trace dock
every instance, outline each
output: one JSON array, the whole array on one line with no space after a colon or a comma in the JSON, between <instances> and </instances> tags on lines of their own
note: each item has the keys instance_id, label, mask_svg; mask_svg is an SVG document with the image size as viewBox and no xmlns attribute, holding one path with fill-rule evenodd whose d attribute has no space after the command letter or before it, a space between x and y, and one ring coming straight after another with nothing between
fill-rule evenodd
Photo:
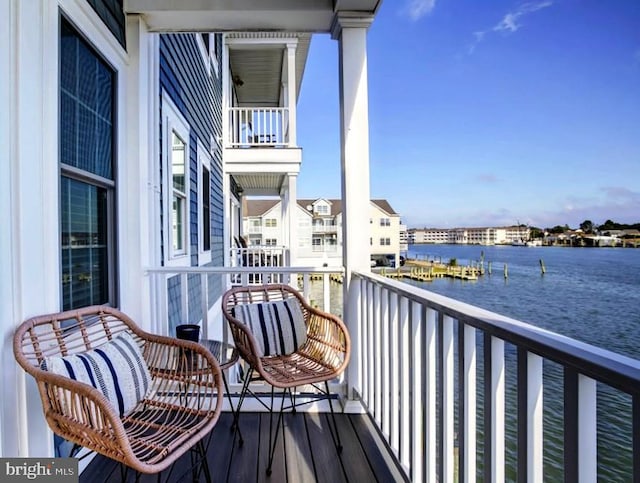
<instances>
[{"instance_id":1,"label":"dock","mask_svg":"<svg viewBox=\"0 0 640 483\"><path fill-rule=\"evenodd\" d=\"M449 265L436 262L409 259L402 267L394 268L385 267L373 269L374 273L377 273L388 278L401 279L408 279L423 282L430 282L437 278L451 278L469 281L474 281L484 274L484 268L480 266L465 266Z\"/></svg>"}]
</instances>

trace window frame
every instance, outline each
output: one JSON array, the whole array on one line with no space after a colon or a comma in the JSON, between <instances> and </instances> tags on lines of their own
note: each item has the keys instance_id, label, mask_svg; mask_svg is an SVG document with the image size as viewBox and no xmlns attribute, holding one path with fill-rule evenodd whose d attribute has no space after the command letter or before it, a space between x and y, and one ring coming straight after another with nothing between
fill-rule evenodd
<instances>
[{"instance_id":1,"label":"window frame","mask_svg":"<svg viewBox=\"0 0 640 483\"><path fill-rule=\"evenodd\" d=\"M190 242L190 204L191 200L189 158L190 149L189 136L190 129L188 124L167 93L163 89L162 96L162 155L163 177L162 181L163 191L162 203L163 215L163 230L164 264L168 266L190 266L191 247ZM174 250L173 241L173 196L174 192L172 174L173 173L170 153L172 149L172 135L174 131L184 143L185 161L185 189L184 196L185 210L183 222L184 227L183 236L184 250Z\"/></svg>"},{"instance_id":2,"label":"window frame","mask_svg":"<svg viewBox=\"0 0 640 483\"><path fill-rule=\"evenodd\" d=\"M197 189L198 193L197 197L198 201L198 265L210 263L212 259L212 248L211 235L212 231L211 216L211 199L212 189L211 168L212 158L205 148L202 142L198 139L198 147L197 151L198 163L198 178ZM204 228L204 182L203 178L204 170L207 170L209 174L209 194L208 198L209 218L209 246L206 250L204 244L205 237Z\"/></svg>"},{"instance_id":3,"label":"window frame","mask_svg":"<svg viewBox=\"0 0 640 483\"><path fill-rule=\"evenodd\" d=\"M106 208L105 220L106 266L107 300L101 303L110 306L117 307L119 303L119 263L117 254L118 232L117 214L118 208L118 139L120 134L119 115L119 94L121 86L120 70L100 51L71 17L59 10L58 17L58 26L59 56L62 57L62 35L63 23L68 26L92 54L113 73L113 84L111 88L111 178L107 178L69 164L63 163L61 150L62 116L61 110L58 114L57 124L59 149L58 154L58 213L59 247L60 307L64 309L64 273L62 249L63 219L62 207L63 183L62 177L105 191L106 195ZM58 100L60 106L62 95L62 63L59 58L58 69L56 76ZM73 310L83 306L74 306L67 308Z\"/></svg>"}]
</instances>

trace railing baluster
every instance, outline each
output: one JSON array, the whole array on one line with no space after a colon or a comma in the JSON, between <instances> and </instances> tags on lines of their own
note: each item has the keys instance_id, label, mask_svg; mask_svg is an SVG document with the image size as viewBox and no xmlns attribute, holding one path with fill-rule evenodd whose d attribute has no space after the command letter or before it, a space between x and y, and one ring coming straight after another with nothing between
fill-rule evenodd
<instances>
[{"instance_id":1,"label":"railing baluster","mask_svg":"<svg viewBox=\"0 0 640 483\"><path fill-rule=\"evenodd\" d=\"M640 409L640 394L636 393L632 395L632 433L633 463L633 483L640 483Z\"/></svg>"},{"instance_id":2,"label":"railing baluster","mask_svg":"<svg viewBox=\"0 0 640 483\"><path fill-rule=\"evenodd\" d=\"M541 357L531 353L522 348L518 348L518 364L517 368L518 402L517 416L518 422L518 450L517 473L519 482L543 482L543 366Z\"/></svg>"},{"instance_id":3,"label":"railing baluster","mask_svg":"<svg viewBox=\"0 0 640 483\"><path fill-rule=\"evenodd\" d=\"M372 387L375 388L372 403L372 415L379 425L381 410L381 393L380 388L381 380L380 369L381 363L380 336L381 329L380 325L381 319L381 287L377 283L374 287L373 314L372 341L372 349L371 353L372 369L373 374L372 383Z\"/></svg>"},{"instance_id":4,"label":"railing baluster","mask_svg":"<svg viewBox=\"0 0 640 483\"><path fill-rule=\"evenodd\" d=\"M200 293L202 312L202 339L209 339L208 320L208 276L206 273L200 273L200 279L201 295Z\"/></svg>"},{"instance_id":5,"label":"railing baluster","mask_svg":"<svg viewBox=\"0 0 640 483\"><path fill-rule=\"evenodd\" d=\"M425 480L430 483L436 483L438 471L437 473L436 457L437 451L436 436L437 432L436 411L436 371L437 351L438 347L436 330L438 323L438 314L434 309L428 308L426 314L425 329L424 333L425 341L425 347L423 361L423 365L425 368L424 398L425 402L424 407L424 434L426 435L424 448L425 474Z\"/></svg>"},{"instance_id":6,"label":"railing baluster","mask_svg":"<svg viewBox=\"0 0 640 483\"><path fill-rule=\"evenodd\" d=\"M331 312L330 293L330 274L326 273L323 276L323 310L327 312Z\"/></svg>"},{"instance_id":7,"label":"railing baluster","mask_svg":"<svg viewBox=\"0 0 640 483\"><path fill-rule=\"evenodd\" d=\"M422 379L423 369L421 361L423 351L422 342L422 327L425 322L422 317L423 311L422 305L416 302L411 302L411 316L410 320L411 324L411 344L411 379L410 383L412 398L411 403L410 420L411 440L410 444L411 450L411 455L410 466L411 470L410 475L412 481L421 482L423 479L423 469L422 444L424 436L423 429L423 416L422 408L424 403L422 389L423 377Z\"/></svg>"},{"instance_id":8,"label":"railing baluster","mask_svg":"<svg viewBox=\"0 0 640 483\"><path fill-rule=\"evenodd\" d=\"M382 378L381 391L382 395L381 412L382 431L389 442L390 438L390 421L391 417L390 408L391 367L389 357L390 338L389 307L389 293L387 289L382 288L381 293L381 317L380 321L381 337L381 349L378 353L382 363Z\"/></svg>"},{"instance_id":9,"label":"railing baluster","mask_svg":"<svg viewBox=\"0 0 640 483\"><path fill-rule=\"evenodd\" d=\"M454 457L454 357L454 340L453 331L454 319L449 316L444 316L442 328L442 384L441 388L442 394L442 419L443 423L442 444L443 458L442 462L444 478L440 481L453 481L455 464Z\"/></svg>"},{"instance_id":10,"label":"railing baluster","mask_svg":"<svg viewBox=\"0 0 640 483\"><path fill-rule=\"evenodd\" d=\"M485 362L485 424L484 428L485 438L485 481L504 482L504 439L505 435L504 410L504 382L505 376L504 353L504 341L485 333L484 348Z\"/></svg>"},{"instance_id":11,"label":"railing baluster","mask_svg":"<svg viewBox=\"0 0 640 483\"><path fill-rule=\"evenodd\" d=\"M476 328L459 322L458 336L462 341L462 356L461 373L459 377L461 406L459 447L460 473L459 481L471 483L476 481L476 432L477 428L476 421L476 356L477 352L476 341Z\"/></svg>"},{"instance_id":12,"label":"railing baluster","mask_svg":"<svg viewBox=\"0 0 640 483\"><path fill-rule=\"evenodd\" d=\"M372 333L372 329L374 313L373 301L374 283L369 283L367 287L366 319L365 332L363 335L363 339L367 345L365 353L366 353L366 358L364 362L364 373L366 376L364 380L365 387L364 388L365 400L370 409L372 403L374 387L373 386L372 363L373 358Z\"/></svg>"},{"instance_id":13,"label":"railing baluster","mask_svg":"<svg viewBox=\"0 0 640 483\"><path fill-rule=\"evenodd\" d=\"M390 381L390 447L397 453L399 446L399 361L400 357L399 348L399 325L398 302L398 294L391 291L389 299L390 335L390 366L391 370Z\"/></svg>"},{"instance_id":14,"label":"railing baluster","mask_svg":"<svg viewBox=\"0 0 640 483\"><path fill-rule=\"evenodd\" d=\"M409 316L409 300L405 297L400 297L400 369L401 367L400 377L400 461L406 468L410 468L411 449L410 446L410 420L409 416L410 408L410 394L411 384L409 366L411 360L411 356L409 348L410 337Z\"/></svg>"}]
</instances>

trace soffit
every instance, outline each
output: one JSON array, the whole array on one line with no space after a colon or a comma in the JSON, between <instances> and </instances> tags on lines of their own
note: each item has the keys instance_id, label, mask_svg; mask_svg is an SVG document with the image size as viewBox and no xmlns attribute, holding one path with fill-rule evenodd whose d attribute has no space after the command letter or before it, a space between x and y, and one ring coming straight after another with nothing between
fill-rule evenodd
<instances>
[{"instance_id":1,"label":"soffit","mask_svg":"<svg viewBox=\"0 0 640 483\"><path fill-rule=\"evenodd\" d=\"M238 185L242 188L245 194L279 194L285 180L285 175L277 173L253 173L249 174L233 174L233 177Z\"/></svg>"},{"instance_id":2,"label":"soffit","mask_svg":"<svg viewBox=\"0 0 640 483\"><path fill-rule=\"evenodd\" d=\"M295 57L296 94L299 95L310 44L311 35L306 33L281 33L267 32L257 33L230 33L226 35L230 45L229 56L231 75L242 80L242 85L234 85L239 107L248 106L277 107L284 104L280 98L284 60L286 53L285 41L294 39L297 43ZM258 41L273 42L264 44L237 44L232 42L251 41Z\"/></svg>"},{"instance_id":3,"label":"soffit","mask_svg":"<svg viewBox=\"0 0 640 483\"><path fill-rule=\"evenodd\" d=\"M179 0L124 0L124 9L126 13L142 15L151 32L179 32L190 31L213 32L244 31L280 31L329 32L336 12L341 11L359 12L366 15L375 15L383 0Z\"/></svg>"}]
</instances>

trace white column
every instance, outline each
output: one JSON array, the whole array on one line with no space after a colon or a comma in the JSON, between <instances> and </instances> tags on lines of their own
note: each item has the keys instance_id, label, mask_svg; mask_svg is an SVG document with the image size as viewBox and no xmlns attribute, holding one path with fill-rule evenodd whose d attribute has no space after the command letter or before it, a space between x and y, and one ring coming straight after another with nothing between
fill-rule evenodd
<instances>
[{"instance_id":1,"label":"white column","mask_svg":"<svg viewBox=\"0 0 640 483\"><path fill-rule=\"evenodd\" d=\"M147 330L151 330L151 321L156 320L159 315L151 305L149 277L143 273L143 267L159 266L160 260L159 222L160 182L156 167L158 157L154 156L156 147L158 123L154 117L157 113L157 88L154 81L154 43L141 16L131 15L127 17L127 45L129 56L126 81L126 115L127 119L126 140L126 161L118 163L118 170L121 174L118 188L119 252L119 266L128 268L120 270L120 306Z\"/></svg>"},{"instance_id":2,"label":"white column","mask_svg":"<svg viewBox=\"0 0 640 483\"><path fill-rule=\"evenodd\" d=\"M287 174L287 179L282 195L282 212L284 245L288 248L289 253L288 258L288 262L289 266L296 266L297 262L297 247L298 243L297 232L297 178L297 174L293 173Z\"/></svg>"},{"instance_id":3,"label":"white column","mask_svg":"<svg viewBox=\"0 0 640 483\"><path fill-rule=\"evenodd\" d=\"M296 65L295 56L297 43L287 43L287 96L288 118L289 147L297 147L297 124L296 99L297 95L296 74Z\"/></svg>"},{"instance_id":4,"label":"white column","mask_svg":"<svg viewBox=\"0 0 640 483\"><path fill-rule=\"evenodd\" d=\"M341 13L335 17L332 32L333 39L339 39L339 66L341 141L342 197L343 207L343 257L346 270L345 291L347 288L353 270L366 271L370 270L370 227L368 214L370 210L369 165L369 139L366 34L373 17L354 17Z\"/></svg>"},{"instance_id":5,"label":"white column","mask_svg":"<svg viewBox=\"0 0 640 483\"><path fill-rule=\"evenodd\" d=\"M0 167L0 198L3 209L3 225L0 231L0 289L1 341L0 384L7 389L0 397L0 456L50 456L53 450L52 436L44 420L41 401L34 382L15 362L12 347L13 333L17 325L30 316L58 310L60 301L58 182L58 16L57 3L44 0L26 2L10 0L1 3L0 12L0 96L3 108L0 117L2 148Z\"/></svg>"}]
</instances>

